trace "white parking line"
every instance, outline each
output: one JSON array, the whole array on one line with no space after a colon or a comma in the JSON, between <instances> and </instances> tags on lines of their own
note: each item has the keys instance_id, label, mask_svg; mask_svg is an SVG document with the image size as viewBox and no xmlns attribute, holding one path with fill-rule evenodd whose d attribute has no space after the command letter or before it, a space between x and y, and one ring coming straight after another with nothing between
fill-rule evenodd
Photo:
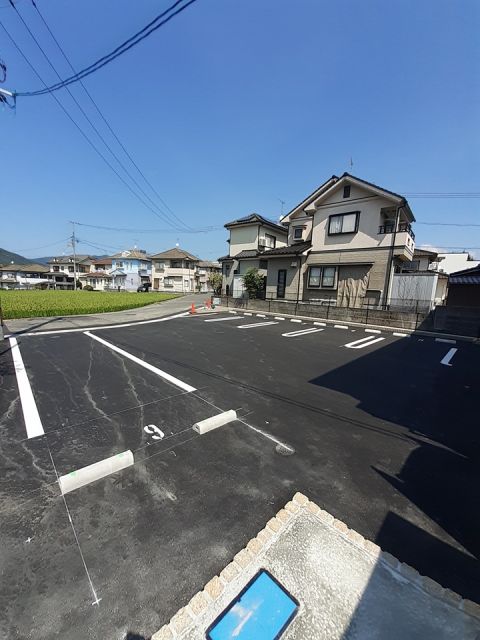
<instances>
[{"instance_id":1,"label":"white parking line","mask_svg":"<svg viewBox=\"0 0 480 640\"><path fill-rule=\"evenodd\" d=\"M272 322L274 321L270 322L263 322L251 324L243 325L239 325L237 328L241 329L246 328L262 327L265 326L278 324L278 322Z\"/></svg>"},{"instance_id":2,"label":"white parking line","mask_svg":"<svg viewBox=\"0 0 480 640\"><path fill-rule=\"evenodd\" d=\"M242 315L247 316L252 316L253 314L248 312L244 312L244 314Z\"/></svg>"},{"instance_id":3,"label":"white parking line","mask_svg":"<svg viewBox=\"0 0 480 640\"><path fill-rule=\"evenodd\" d=\"M322 322L313 322L314 325L319 326L325 327L327 326L326 323Z\"/></svg>"},{"instance_id":4,"label":"white parking line","mask_svg":"<svg viewBox=\"0 0 480 640\"><path fill-rule=\"evenodd\" d=\"M234 314L235 314L238 312L234 310L229 310L229 313Z\"/></svg>"},{"instance_id":5,"label":"white parking line","mask_svg":"<svg viewBox=\"0 0 480 640\"><path fill-rule=\"evenodd\" d=\"M374 338L374 336L368 336L361 339L348 343L344 345L346 348L359 349L367 347L386 339L382 337Z\"/></svg>"},{"instance_id":6,"label":"white parking line","mask_svg":"<svg viewBox=\"0 0 480 640\"><path fill-rule=\"evenodd\" d=\"M277 320L283 321L286 319L283 317L279 317L275 316L274 319Z\"/></svg>"},{"instance_id":7,"label":"white parking line","mask_svg":"<svg viewBox=\"0 0 480 640\"><path fill-rule=\"evenodd\" d=\"M214 322L231 321L238 320L238 318L230 316L226 317L211 319L204 320L204 322Z\"/></svg>"},{"instance_id":8,"label":"white parking line","mask_svg":"<svg viewBox=\"0 0 480 640\"><path fill-rule=\"evenodd\" d=\"M258 314L254 314L258 317L265 318L266 316L265 314L261 314L257 313Z\"/></svg>"},{"instance_id":9,"label":"white parking line","mask_svg":"<svg viewBox=\"0 0 480 640\"><path fill-rule=\"evenodd\" d=\"M302 320L298 319L290 319L291 322L296 323L302 323Z\"/></svg>"},{"instance_id":10,"label":"white parking line","mask_svg":"<svg viewBox=\"0 0 480 640\"><path fill-rule=\"evenodd\" d=\"M380 330L372 329L365 329L365 332L368 333L377 334L381 334L381 332Z\"/></svg>"},{"instance_id":11,"label":"white parking line","mask_svg":"<svg viewBox=\"0 0 480 640\"><path fill-rule=\"evenodd\" d=\"M317 328L308 328L310 329L305 329L298 331L294 331L282 334L283 337L295 337L303 335L310 334L323 331L325 329Z\"/></svg>"},{"instance_id":12,"label":"white parking line","mask_svg":"<svg viewBox=\"0 0 480 640\"><path fill-rule=\"evenodd\" d=\"M450 361L458 350L457 348L451 348L444 357L441 361L441 364L447 366L452 366L452 364L450 364Z\"/></svg>"},{"instance_id":13,"label":"white parking line","mask_svg":"<svg viewBox=\"0 0 480 640\"><path fill-rule=\"evenodd\" d=\"M397 332L393 332L393 334L391 335L398 337L410 337L410 334L403 333Z\"/></svg>"},{"instance_id":14,"label":"white parking line","mask_svg":"<svg viewBox=\"0 0 480 640\"><path fill-rule=\"evenodd\" d=\"M161 322L184 317L191 316L190 312L188 311L170 316L149 320L118 324L77 328L71 329L62 329L45 331L41 331L24 333L20 332L22 336L41 336L54 334L58 334L80 332L94 331L109 329L114 329L134 326ZM218 312L210 312L214 314ZM10 337L9 335L4 337Z\"/></svg>"},{"instance_id":15,"label":"white parking line","mask_svg":"<svg viewBox=\"0 0 480 640\"><path fill-rule=\"evenodd\" d=\"M44 435L44 430L26 371L18 344L16 338L9 339L19 392L28 439Z\"/></svg>"},{"instance_id":16,"label":"white parking line","mask_svg":"<svg viewBox=\"0 0 480 640\"><path fill-rule=\"evenodd\" d=\"M348 329L349 327L345 325L336 325L335 323L334 328L341 329Z\"/></svg>"},{"instance_id":17,"label":"white parking line","mask_svg":"<svg viewBox=\"0 0 480 640\"><path fill-rule=\"evenodd\" d=\"M156 374L171 383L187 392L193 392L197 389L190 385L154 366L129 353L93 334L87 331L84 334L99 342L114 351Z\"/></svg>"}]
</instances>

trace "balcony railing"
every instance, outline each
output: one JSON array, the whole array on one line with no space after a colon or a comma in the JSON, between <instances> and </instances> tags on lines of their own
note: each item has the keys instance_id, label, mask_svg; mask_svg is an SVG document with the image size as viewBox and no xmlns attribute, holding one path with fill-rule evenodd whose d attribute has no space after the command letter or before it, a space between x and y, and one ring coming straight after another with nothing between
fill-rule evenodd
<instances>
[{"instance_id":1,"label":"balcony railing","mask_svg":"<svg viewBox=\"0 0 480 640\"><path fill-rule=\"evenodd\" d=\"M412 229L410 224L405 222L398 223L397 233L404 232L408 233L411 238L415 241L415 235ZM390 222L392 223L387 223L383 225L380 225L378 233L381 234L391 234L395 232L395 222Z\"/></svg>"}]
</instances>

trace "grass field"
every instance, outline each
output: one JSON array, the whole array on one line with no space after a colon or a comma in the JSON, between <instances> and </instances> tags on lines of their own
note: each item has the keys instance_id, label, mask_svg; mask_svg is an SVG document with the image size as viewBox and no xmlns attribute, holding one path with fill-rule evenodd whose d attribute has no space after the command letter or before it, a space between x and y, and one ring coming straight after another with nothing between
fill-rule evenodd
<instances>
[{"instance_id":1,"label":"grass field","mask_svg":"<svg viewBox=\"0 0 480 640\"><path fill-rule=\"evenodd\" d=\"M149 292L148 293L110 292L92 291L24 290L0 291L0 304L2 308L4 319L59 316L117 311L140 307L174 298L179 296L174 294Z\"/></svg>"}]
</instances>

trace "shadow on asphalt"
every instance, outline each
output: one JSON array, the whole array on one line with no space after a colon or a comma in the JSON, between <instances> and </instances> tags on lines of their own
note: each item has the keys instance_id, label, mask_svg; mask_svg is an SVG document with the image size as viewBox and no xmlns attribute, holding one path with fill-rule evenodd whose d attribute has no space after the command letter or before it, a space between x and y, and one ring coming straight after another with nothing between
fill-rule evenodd
<instances>
[{"instance_id":1,"label":"shadow on asphalt","mask_svg":"<svg viewBox=\"0 0 480 640\"><path fill-rule=\"evenodd\" d=\"M125 637L125 639L123 640L150 640L150 638L134 632L130 632L130 630Z\"/></svg>"},{"instance_id":2,"label":"shadow on asphalt","mask_svg":"<svg viewBox=\"0 0 480 640\"><path fill-rule=\"evenodd\" d=\"M477 422L480 387L473 349L466 355L461 366L445 367L439 363L441 355L426 363L420 375L410 376L405 363L405 345L399 341L360 357L309 382L313 384L343 393L358 399L358 408L379 419L405 427L411 432L406 435L414 447L396 474L382 468L372 467L375 472L442 529L453 540L450 545L393 512L388 514L376 536L376 543L402 561L467 598L480 602L480 516L478 508L480 501L480 434ZM437 344L438 354L443 354Z\"/></svg>"}]
</instances>

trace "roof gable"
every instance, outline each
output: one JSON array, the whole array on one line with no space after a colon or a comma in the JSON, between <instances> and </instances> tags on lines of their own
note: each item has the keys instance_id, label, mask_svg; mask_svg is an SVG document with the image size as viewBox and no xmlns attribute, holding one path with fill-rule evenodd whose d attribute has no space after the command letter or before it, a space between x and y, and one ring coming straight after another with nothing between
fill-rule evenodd
<instances>
[{"instance_id":1,"label":"roof gable","mask_svg":"<svg viewBox=\"0 0 480 640\"><path fill-rule=\"evenodd\" d=\"M198 258L192 254L178 247L175 247L166 251L150 256L154 259L186 259L194 261L198 261Z\"/></svg>"},{"instance_id":2,"label":"roof gable","mask_svg":"<svg viewBox=\"0 0 480 640\"><path fill-rule=\"evenodd\" d=\"M265 218L259 214L253 213L247 216L246 216L225 224L224 227L228 229L238 226L253 224L258 224L262 225L267 226L274 229L279 232L287 234L287 230L285 227Z\"/></svg>"},{"instance_id":3,"label":"roof gable","mask_svg":"<svg viewBox=\"0 0 480 640\"><path fill-rule=\"evenodd\" d=\"M347 185L354 185L374 195L381 196L399 206L403 205L407 215L413 222L415 219L406 199L401 195L372 183L345 172L339 177L334 175L319 187L287 214L283 220L295 217L299 212L312 214L320 204L332 195L333 193Z\"/></svg>"}]
</instances>

